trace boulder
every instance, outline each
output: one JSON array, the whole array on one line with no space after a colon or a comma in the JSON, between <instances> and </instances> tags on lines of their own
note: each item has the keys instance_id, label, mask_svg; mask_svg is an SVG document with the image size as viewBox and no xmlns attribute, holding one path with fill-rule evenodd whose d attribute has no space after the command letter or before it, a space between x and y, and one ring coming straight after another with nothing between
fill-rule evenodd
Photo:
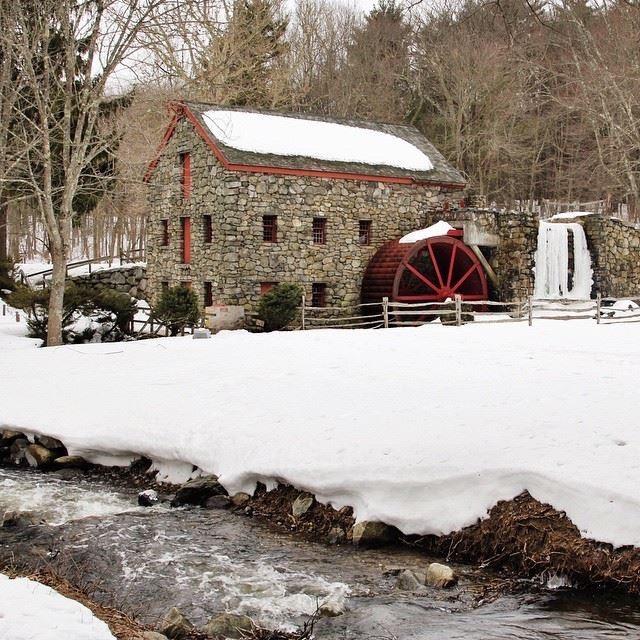
<instances>
[{"instance_id":1,"label":"boulder","mask_svg":"<svg viewBox=\"0 0 640 640\"><path fill-rule=\"evenodd\" d=\"M50 450L66 450L62 442L56 439L51 437L38 435L39 436L35 436L35 442Z\"/></svg>"},{"instance_id":2,"label":"boulder","mask_svg":"<svg viewBox=\"0 0 640 640\"><path fill-rule=\"evenodd\" d=\"M149 507L153 506L159 502L159 497L157 492L153 489L149 489L143 491L138 494L138 505L140 506Z\"/></svg>"},{"instance_id":3,"label":"boulder","mask_svg":"<svg viewBox=\"0 0 640 640\"><path fill-rule=\"evenodd\" d=\"M240 492L235 494L231 498L231 504L235 507L245 507L251 499L251 497L248 493Z\"/></svg>"},{"instance_id":4,"label":"boulder","mask_svg":"<svg viewBox=\"0 0 640 640\"><path fill-rule=\"evenodd\" d=\"M9 511L5 511L0 522L0 526L3 528L9 528L30 526L40 524L44 521L41 518L35 514L31 512Z\"/></svg>"},{"instance_id":5,"label":"boulder","mask_svg":"<svg viewBox=\"0 0 640 640\"><path fill-rule=\"evenodd\" d=\"M9 458L11 463L18 465L25 461L25 456L26 450L29 445L29 441L26 438L20 437L13 441L10 447L9 454Z\"/></svg>"},{"instance_id":6,"label":"boulder","mask_svg":"<svg viewBox=\"0 0 640 640\"><path fill-rule=\"evenodd\" d=\"M340 544L346 540L346 533L341 527L335 526L330 529L327 535L327 541L331 544Z\"/></svg>"},{"instance_id":7,"label":"boulder","mask_svg":"<svg viewBox=\"0 0 640 640\"><path fill-rule=\"evenodd\" d=\"M55 458L55 454L47 448L39 444L31 444L27 446L25 453L25 458L31 467L40 468L46 468L51 466Z\"/></svg>"},{"instance_id":8,"label":"boulder","mask_svg":"<svg viewBox=\"0 0 640 640\"><path fill-rule=\"evenodd\" d=\"M330 598L322 603L318 609L318 614L322 617L336 617L342 615L345 611L345 607L344 600L338 600Z\"/></svg>"},{"instance_id":9,"label":"boulder","mask_svg":"<svg viewBox=\"0 0 640 640\"><path fill-rule=\"evenodd\" d=\"M396 582L396 588L401 590L410 591L418 591L423 587L425 580L424 574L421 580L412 570L404 570L399 573Z\"/></svg>"},{"instance_id":10,"label":"boulder","mask_svg":"<svg viewBox=\"0 0 640 640\"><path fill-rule=\"evenodd\" d=\"M204 508L209 509L224 509L229 508L231 502L229 497L225 495L215 495L206 499L204 504Z\"/></svg>"},{"instance_id":11,"label":"boulder","mask_svg":"<svg viewBox=\"0 0 640 640\"><path fill-rule=\"evenodd\" d=\"M55 459L52 464L52 467L56 469L84 469L88 468L89 464L83 457L79 456L70 456L61 456Z\"/></svg>"},{"instance_id":12,"label":"boulder","mask_svg":"<svg viewBox=\"0 0 640 640\"><path fill-rule=\"evenodd\" d=\"M153 631L146 631L142 633L142 640L168 640L166 636L160 633Z\"/></svg>"},{"instance_id":13,"label":"boulder","mask_svg":"<svg viewBox=\"0 0 640 640\"><path fill-rule=\"evenodd\" d=\"M352 541L354 545L363 546L380 546L393 542L396 536L396 530L388 525L378 521L363 521L355 524L352 530Z\"/></svg>"},{"instance_id":14,"label":"boulder","mask_svg":"<svg viewBox=\"0 0 640 640\"><path fill-rule=\"evenodd\" d=\"M256 626L252 620L248 616L229 613L224 613L213 618L206 624L203 630L207 634L217 639L243 639L256 632Z\"/></svg>"},{"instance_id":15,"label":"boulder","mask_svg":"<svg viewBox=\"0 0 640 640\"><path fill-rule=\"evenodd\" d=\"M15 440L19 438L24 438L23 434L17 431L9 429L3 429L1 433L0 441L3 446L8 446Z\"/></svg>"},{"instance_id":16,"label":"boulder","mask_svg":"<svg viewBox=\"0 0 640 640\"><path fill-rule=\"evenodd\" d=\"M228 495L223 486L218 481L217 476L213 475L207 475L191 480L182 485L178 490L174 498L171 502L171 507L179 507L185 505L192 505L203 506L207 499L216 495Z\"/></svg>"},{"instance_id":17,"label":"boulder","mask_svg":"<svg viewBox=\"0 0 640 640\"><path fill-rule=\"evenodd\" d=\"M174 607L168 613L163 620L160 626L160 632L168 638L172 640L181 640L188 637L195 629L194 625L180 612L180 610Z\"/></svg>"},{"instance_id":18,"label":"boulder","mask_svg":"<svg viewBox=\"0 0 640 640\"><path fill-rule=\"evenodd\" d=\"M449 566L437 563L432 563L428 566L426 574L425 584L432 587L445 588L453 586L457 583L458 579L454 571Z\"/></svg>"},{"instance_id":19,"label":"boulder","mask_svg":"<svg viewBox=\"0 0 640 640\"><path fill-rule=\"evenodd\" d=\"M303 515L310 509L314 502L314 498L311 494L305 493L301 493L295 500L292 505L292 515L297 518Z\"/></svg>"}]
</instances>

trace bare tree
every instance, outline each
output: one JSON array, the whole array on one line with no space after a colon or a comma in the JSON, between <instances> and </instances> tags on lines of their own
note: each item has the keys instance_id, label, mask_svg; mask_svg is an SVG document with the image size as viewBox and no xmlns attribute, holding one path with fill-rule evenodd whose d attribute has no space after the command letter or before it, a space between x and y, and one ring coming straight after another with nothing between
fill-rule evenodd
<instances>
[{"instance_id":1,"label":"bare tree","mask_svg":"<svg viewBox=\"0 0 640 640\"><path fill-rule=\"evenodd\" d=\"M62 314L67 264L71 241L71 230L78 199L83 196L83 185L90 184L95 172L94 162L109 150L114 138L109 120L102 118L107 84L135 52L139 33L150 23L166 18L172 6L160 0L45 0L35 3L30 0L14 0L11 21L0 36L5 47L11 47L15 54L19 70L20 96L13 113L14 124L9 130L10 144L26 150L25 156L8 178L34 201L46 229L53 268L50 291L47 345L57 345L62 343Z\"/></svg>"}]
</instances>

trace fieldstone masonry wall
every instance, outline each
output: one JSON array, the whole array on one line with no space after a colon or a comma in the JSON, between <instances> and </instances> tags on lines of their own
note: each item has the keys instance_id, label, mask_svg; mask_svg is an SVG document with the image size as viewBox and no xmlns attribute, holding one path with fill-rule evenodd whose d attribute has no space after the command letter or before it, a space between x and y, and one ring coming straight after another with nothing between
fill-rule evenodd
<instances>
[{"instance_id":1,"label":"fieldstone masonry wall","mask_svg":"<svg viewBox=\"0 0 640 640\"><path fill-rule=\"evenodd\" d=\"M95 271L91 274L71 277L68 279L77 284L99 288L109 288L129 295L138 299L146 299L148 291L146 272L146 268L141 265Z\"/></svg>"},{"instance_id":2,"label":"fieldstone masonry wall","mask_svg":"<svg viewBox=\"0 0 640 640\"><path fill-rule=\"evenodd\" d=\"M579 216L575 221L583 225L591 254L594 273L593 293L599 293L603 296L640 298L640 230L627 223L600 215Z\"/></svg>"},{"instance_id":3,"label":"fieldstone masonry wall","mask_svg":"<svg viewBox=\"0 0 640 640\"><path fill-rule=\"evenodd\" d=\"M292 282L302 284L310 301L312 283L326 283L326 304L333 306L349 305L359 302L362 276L370 259L381 244L425 225L428 211L452 196L436 187L390 184L376 182L235 172L225 170L203 140L195 134L190 124L184 120L178 125L151 178L149 193L151 214L147 247L149 282L152 300L158 296L164 281L171 286L189 282L204 303L204 282L211 282L214 303L244 305L251 310L259 300L261 283ZM186 201L182 195L179 153L190 152L193 193ZM183 264L181 242L181 216L191 219L191 264ZM277 215L278 243L263 242L263 215ZM326 244L314 244L312 238L313 217L326 218ZM359 244L359 220L371 220L372 242L368 245ZM204 215L212 215L213 240L209 245L204 242ZM162 246L162 219L169 220L169 246Z\"/></svg>"}]
</instances>

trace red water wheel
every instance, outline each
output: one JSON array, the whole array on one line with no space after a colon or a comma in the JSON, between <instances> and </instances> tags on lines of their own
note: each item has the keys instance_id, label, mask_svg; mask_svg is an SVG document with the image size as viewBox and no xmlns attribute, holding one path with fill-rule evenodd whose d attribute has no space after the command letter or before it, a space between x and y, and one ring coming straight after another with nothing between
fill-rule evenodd
<instances>
[{"instance_id":1,"label":"red water wheel","mask_svg":"<svg viewBox=\"0 0 640 640\"><path fill-rule=\"evenodd\" d=\"M463 301L488 300L488 289L485 274L481 264L472 250L459 239L459 232L451 232L456 235L437 236L409 244L402 244L395 240L382 246L371 260L363 278L362 297L364 302L375 302L386 296L392 301L410 303L442 302L460 295Z\"/></svg>"}]
</instances>

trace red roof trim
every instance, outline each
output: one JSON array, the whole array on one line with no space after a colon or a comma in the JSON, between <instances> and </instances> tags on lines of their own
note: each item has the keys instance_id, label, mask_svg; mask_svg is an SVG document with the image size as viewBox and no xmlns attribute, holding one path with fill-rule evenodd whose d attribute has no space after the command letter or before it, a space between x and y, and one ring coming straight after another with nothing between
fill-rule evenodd
<instances>
[{"instance_id":1,"label":"red roof trim","mask_svg":"<svg viewBox=\"0 0 640 640\"><path fill-rule=\"evenodd\" d=\"M155 158L150 164L144 177L145 182L149 180L159 161L163 150L171 138L180 119L185 116L192 124L196 131L209 147L226 170L233 171L281 175L327 178L388 183L394 184L435 186L453 190L464 190L465 185L457 183L446 183L435 181L423 181L408 177L386 176L332 171L292 168L267 165L235 164L229 162L210 134L187 105L183 103L171 103L170 107L175 114L157 150Z\"/></svg>"}]
</instances>

